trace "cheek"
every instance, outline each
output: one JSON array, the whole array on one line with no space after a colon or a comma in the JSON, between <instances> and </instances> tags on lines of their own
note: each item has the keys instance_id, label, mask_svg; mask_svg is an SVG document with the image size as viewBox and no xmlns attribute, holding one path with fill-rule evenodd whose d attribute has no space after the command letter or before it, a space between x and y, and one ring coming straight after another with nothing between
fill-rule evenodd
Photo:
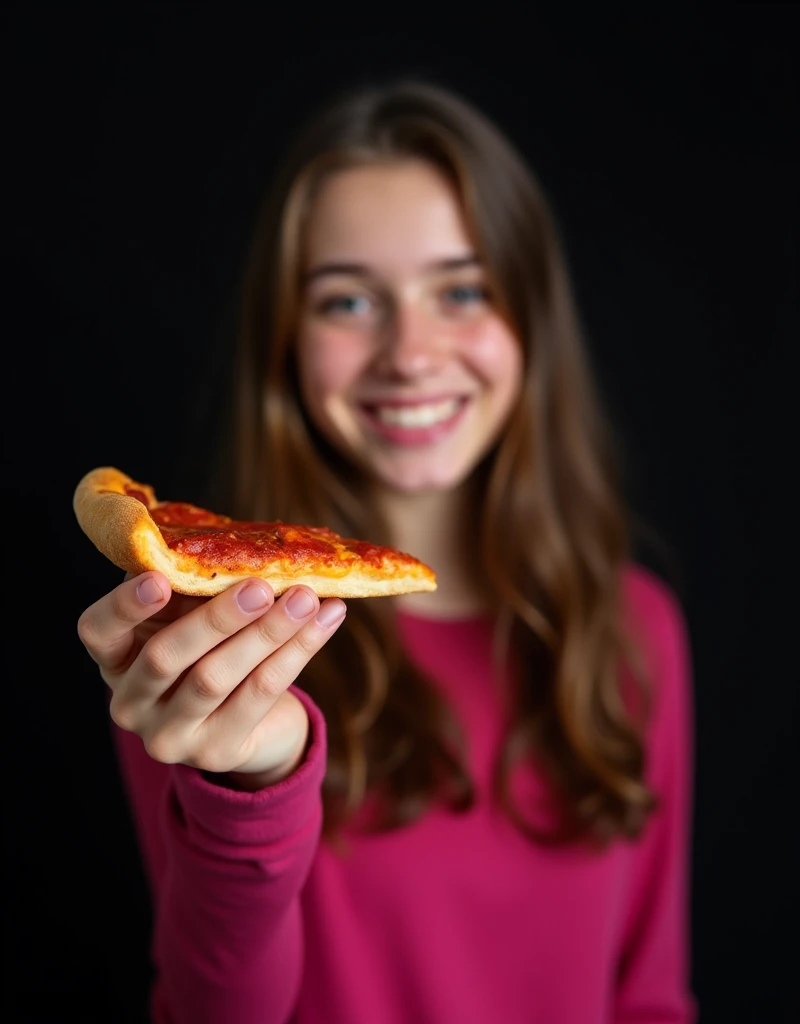
<instances>
[{"instance_id":1,"label":"cheek","mask_svg":"<svg viewBox=\"0 0 800 1024\"><path fill-rule=\"evenodd\" d=\"M368 358L368 347L362 339L349 332L322 326L310 326L301 330L298 340L299 373L304 400L310 408L321 408L327 399L345 391L355 382L363 371Z\"/></svg>"},{"instance_id":2,"label":"cheek","mask_svg":"<svg viewBox=\"0 0 800 1024\"><path fill-rule=\"evenodd\" d=\"M503 395L515 396L521 387L523 370L523 358L521 344L503 321L497 317L472 327L462 336L466 357L473 372Z\"/></svg>"}]
</instances>

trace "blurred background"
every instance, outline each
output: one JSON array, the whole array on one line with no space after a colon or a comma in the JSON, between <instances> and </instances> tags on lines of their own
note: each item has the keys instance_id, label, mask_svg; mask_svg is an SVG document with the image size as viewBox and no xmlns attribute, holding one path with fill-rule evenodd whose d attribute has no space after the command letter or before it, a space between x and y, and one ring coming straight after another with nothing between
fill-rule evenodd
<instances>
[{"instance_id":1,"label":"blurred background","mask_svg":"<svg viewBox=\"0 0 800 1024\"><path fill-rule=\"evenodd\" d=\"M796 517L789 497L797 388L788 360L798 341L797 240L796 3L681 6L533 4L520 13L430 7L295 9L264 4L52 5L27 3L3 7L6 241L11 273L4 324L4 556L10 554L3 649L11 705L6 762L8 901L4 996L13 1021L144 1022L148 982L146 893L108 735L105 689L74 633L78 614L120 578L80 532L71 512L72 489L86 470L108 462L154 485L161 496L201 501L218 425L239 271L263 185L297 121L333 90L376 76L417 73L464 92L509 132L542 181L559 217L597 372L624 449L628 495L651 536L642 535L640 557L678 589L690 625L695 675L697 754L693 868L693 976L703 1024L788 1024L797 1012L797 790Z\"/></svg>"}]
</instances>

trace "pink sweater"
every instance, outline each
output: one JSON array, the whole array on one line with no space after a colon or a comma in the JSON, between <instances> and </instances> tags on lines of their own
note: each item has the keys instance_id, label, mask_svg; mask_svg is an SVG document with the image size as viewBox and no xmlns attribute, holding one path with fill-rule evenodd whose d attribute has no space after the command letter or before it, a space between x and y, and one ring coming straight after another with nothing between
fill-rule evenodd
<instances>
[{"instance_id":1,"label":"pink sweater","mask_svg":"<svg viewBox=\"0 0 800 1024\"><path fill-rule=\"evenodd\" d=\"M314 703L298 689L311 717L312 741L306 761L289 779L253 795L215 786L195 770L149 760L137 736L115 732L155 902L153 1019L160 1024L607 1024L684 1024L695 1020L695 1004L688 988L687 885L691 776L691 699L686 630L677 602L656 578L636 568L626 578L629 611L642 631L655 684L655 712L648 740L648 777L661 803L640 841L618 841L600 855L577 849L547 850L524 838L488 800L489 769L502 732L500 705L492 681L489 627L479 620L441 622L402 616L401 627L410 654L441 685L466 730L478 800L467 814L435 809L413 825L385 835L350 834L344 852L320 841L320 785L325 769L325 723ZM522 785L533 799L546 790L529 772Z\"/></svg>"}]
</instances>

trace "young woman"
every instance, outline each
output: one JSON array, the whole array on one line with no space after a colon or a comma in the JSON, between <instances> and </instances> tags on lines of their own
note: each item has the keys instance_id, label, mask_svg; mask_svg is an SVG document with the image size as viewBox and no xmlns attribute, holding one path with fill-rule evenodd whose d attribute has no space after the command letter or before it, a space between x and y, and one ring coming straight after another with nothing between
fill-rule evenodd
<instances>
[{"instance_id":1,"label":"young woman","mask_svg":"<svg viewBox=\"0 0 800 1024\"><path fill-rule=\"evenodd\" d=\"M156 571L125 581L82 614L78 632L111 691L111 712L155 903L153 1019L164 1024L437 1024L594 1024L692 1021L696 1013L688 984L687 871L691 776L691 703L686 633L678 602L661 582L630 562L624 506L586 360L557 234L540 188L508 140L466 101L430 84L407 82L349 93L322 112L290 151L255 233L242 308L232 489L227 510L241 517L309 523L405 549L435 568L437 592L343 603L298 586L277 599L257 580L205 601L176 596Z\"/></svg>"}]
</instances>

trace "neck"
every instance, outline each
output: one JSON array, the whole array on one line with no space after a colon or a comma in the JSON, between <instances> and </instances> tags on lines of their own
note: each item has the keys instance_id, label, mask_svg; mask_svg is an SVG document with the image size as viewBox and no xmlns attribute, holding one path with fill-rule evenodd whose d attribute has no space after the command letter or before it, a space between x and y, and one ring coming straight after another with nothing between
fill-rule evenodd
<instances>
[{"instance_id":1,"label":"neck","mask_svg":"<svg viewBox=\"0 0 800 1024\"><path fill-rule=\"evenodd\" d=\"M476 537L470 537L472 517L470 513L476 506L472 487L466 483L459 488L443 492L431 491L414 494L404 494L380 492L374 496L389 530L389 543L426 563L436 572L438 585L436 592L404 595L394 599L398 609L429 618L467 617L486 611L483 593L473 568L473 562L464 555L477 541Z\"/></svg>"}]
</instances>

